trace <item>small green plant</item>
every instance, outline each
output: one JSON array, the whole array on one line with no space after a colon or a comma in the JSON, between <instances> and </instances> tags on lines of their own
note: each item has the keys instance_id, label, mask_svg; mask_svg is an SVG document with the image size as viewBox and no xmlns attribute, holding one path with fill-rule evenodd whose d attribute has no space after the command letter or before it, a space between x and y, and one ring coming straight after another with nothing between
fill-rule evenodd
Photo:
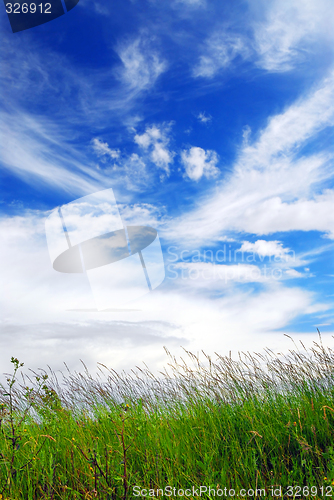
<instances>
[{"instance_id":1,"label":"small green plant","mask_svg":"<svg viewBox=\"0 0 334 500\"><path fill-rule=\"evenodd\" d=\"M14 367L13 374L6 379L7 383L7 392L3 392L2 396L7 400L0 404L0 431L5 440L10 443L9 447L3 448L0 454L0 460L5 466L6 471L3 480L3 485L7 485L9 493L12 489L12 485L19 471L30 465L31 462L36 459L45 442L40 447L37 451L22 464L17 465L17 456L22 445L22 440L24 436L23 425L30 410L34 405L35 395L39 395L42 385L47 380L48 375L43 375L42 378L37 377L37 389L35 392L32 388L26 387L23 393L23 399L26 403L24 409L20 411L15 403L14 386L17 382L17 373L25 365L16 358L12 357L11 362Z\"/></svg>"},{"instance_id":2,"label":"small green plant","mask_svg":"<svg viewBox=\"0 0 334 500\"><path fill-rule=\"evenodd\" d=\"M104 448L102 453L98 452L98 438L93 447L89 447L85 452L73 437L73 445L82 455L89 465L94 477L94 486L93 493L98 492L98 482L104 481L107 490L111 492L115 495L119 489L119 485L121 482L123 489L122 499L125 500L128 496L129 485L128 470L128 458L127 454L129 449L135 440L136 434L132 437L127 435L126 421L132 417L126 413L130 410L130 404L122 404L120 413L117 415L118 419L114 418L112 414L108 413L107 417L112 424L113 430L119 444L118 448L109 444L104 443ZM121 457L118 460L118 465L122 467L122 474L118 471L117 460L113 467L110 467L110 452L116 457Z\"/></svg>"},{"instance_id":3,"label":"small green plant","mask_svg":"<svg viewBox=\"0 0 334 500\"><path fill-rule=\"evenodd\" d=\"M128 443L126 443L125 428L125 423L130 417L124 415L130 408L129 403L122 406L123 411L119 414L121 421L121 425L117 425L117 424L111 417L111 422L115 425L114 431L120 444L121 450L119 453L121 453L122 459L121 463L123 466L123 475L122 477L124 489L123 500L127 499L129 486L128 475L128 468L127 470L128 462L128 458L127 453L129 449L133 443L136 437L136 434L130 438Z\"/></svg>"}]
</instances>

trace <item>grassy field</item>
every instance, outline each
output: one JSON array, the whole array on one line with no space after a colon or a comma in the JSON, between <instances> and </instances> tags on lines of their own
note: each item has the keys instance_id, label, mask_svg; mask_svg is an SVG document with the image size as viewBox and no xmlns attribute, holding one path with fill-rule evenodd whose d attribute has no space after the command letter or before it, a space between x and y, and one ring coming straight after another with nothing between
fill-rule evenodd
<instances>
[{"instance_id":1,"label":"grassy field","mask_svg":"<svg viewBox=\"0 0 334 500\"><path fill-rule=\"evenodd\" d=\"M60 381L52 371L35 373L28 378L21 376L22 366L18 359L12 358L13 372L7 378L7 385L0 386L0 499L112 499L153 497L174 498L261 498L331 498L334 494L334 352L321 344L321 338L307 351L302 344L282 356L267 350L262 354L240 354L238 359L217 355L214 362L204 354L200 358L185 351L186 360L177 360L168 353L168 370L156 377L148 369L119 374L100 365L100 376L93 378L85 368L81 374L67 372Z\"/></svg>"}]
</instances>

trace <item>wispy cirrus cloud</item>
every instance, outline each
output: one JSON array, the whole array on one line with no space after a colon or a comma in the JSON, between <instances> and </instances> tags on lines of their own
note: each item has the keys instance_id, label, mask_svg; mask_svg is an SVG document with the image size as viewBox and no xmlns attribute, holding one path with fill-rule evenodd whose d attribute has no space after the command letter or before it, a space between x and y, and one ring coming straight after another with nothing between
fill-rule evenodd
<instances>
[{"instance_id":1,"label":"wispy cirrus cloud","mask_svg":"<svg viewBox=\"0 0 334 500\"><path fill-rule=\"evenodd\" d=\"M123 192L130 191L137 192L146 190L148 185L158 182L158 172L164 171L159 180L164 180L170 175L170 169L175 153L170 149L169 142L170 124L158 126L148 126L143 134L135 134L134 141L139 148L139 154L123 152L118 148L111 147L108 142L96 137L86 144L84 148L80 148L69 141L71 127L61 127L59 123L45 117L36 116L24 111L13 110L12 113L0 111L0 132L3 138L3 147L1 153L2 169L7 171L34 188L42 186L47 186L56 192L64 192L69 193L75 197L103 189L111 185ZM98 158L98 162L93 158L91 152Z\"/></svg>"},{"instance_id":2,"label":"wispy cirrus cloud","mask_svg":"<svg viewBox=\"0 0 334 500\"><path fill-rule=\"evenodd\" d=\"M194 8L201 7L205 7L206 5L206 0L175 0L175 5L181 4L185 6L192 7L196 7Z\"/></svg>"},{"instance_id":3,"label":"wispy cirrus cloud","mask_svg":"<svg viewBox=\"0 0 334 500\"><path fill-rule=\"evenodd\" d=\"M58 123L50 119L40 117L21 111L17 111L12 113L0 112L0 132L3 138L3 146L1 152L1 160L2 168L34 188L44 186L56 192L66 192L75 197L103 189L111 184L116 187L137 191L144 190L151 175L140 155L135 154L122 156L119 148L111 148L108 143L97 138L93 138L83 151L76 145L71 144L68 139L70 135L68 128L60 127ZM85 149L93 151L98 158L99 163L90 158L89 154L85 153Z\"/></svg>"},{"instance_id":4,"label":"wispy cirrus cloud","mask_svg":"<svg viewBox=\"0 0 334 500\"><path fill-rule=\"evenodd\" d=\"M148 89L152 87L160 75L166 70L167 66L166 62L160 57L157 51L153 47L153 42L142 36L128 42L119 44L117 51L122 63L121 67L117 71L118 76L122 83L127 85L133 92L140 92Z\"/></svg>"},{"instance_id":5,"label":"wispy cirrus cloud","mask_svg":"<svg viewBox=\"0 0 334 500\"><path fill-rule=\"evenodd\" d=\"M321 130L334 124L334 104L333 100L334 86L334 72L316 88L312 90L309 96L300 99L289 107L282 113L270 118L267 125L260 135L258 140L254 144L250 145L246 144L242 150L238 162L241 169L246 169L248 164L252 168L255 164L265 166L269 160L273 169L276 158L277 161L285 156L292 155L304 143Z\"/></svg>"},{"instance_id":6,"label":"wispy cirrus cloud","mask_svg":"<svg viewBox=\"0 0 334 500\"><path fill-rule=\"evenodd\" d=\"M199 62L195 66L193 70L193 76L196 78L200 77L211 78L219 71L228 67L236 57L247 58L249 54L249 49L243 35L230 33L223 27L222 30L216 32L207 39L202 50L202 53L199 58Z\"/></svg>"},{"instance_id":7,"label":"wispy cirrus cloud","mask_svg":"<svg viewBox=\"0 0 334 500\"><path fill-rule=\"evenodd\" d=\"M248 1L249 10L244 15L248 21L248 31L241 26L225 25L214 27L201 48L198 61L193 68L193 77L211 78L232 66L238 57L241 62L247 61L260 68L272 73L289 71L316 54L322 59L324 50L328 51L334 42L332 26L334 21L334 14L330 0L307 0L302 3L297 0L275 0L271 2L260 1L257 2Z\"/></svg>"},{"instance_id":8,"label":"wispy cirrus cloud","mask_svg":"<svg viewBox=\"0 0 334 500\"><path fill-rule=\"evenodd\" d=\"M201 123L206 124L212 121L212 116L207 114L204 112L200 112L197 116L198 121Z\"/></svg>"},{"instance_id":9,"label":"wispy cirrus cloud","mask_svg":"<svg viewBox=\"0 0 334 500\"><path fill-rule=\"evenodd\" d=\"M333 77L331 76L310 94L288 108L282 113L271 118L255 142L250 145L246 143L242 148L231 173L219 186L212 195L204 198L198 202L198 207L178 218L173 227L169 226L169 237L183 241L195 242L214 241L227 231L247 232L260 235L282 231L301 230L306 231L317 230L329 235L334 236L334 192L329 189L321 189L322 183L332 177L332 155L330 151L325 150L316 154L312 152L302 155L301 148L323 130L333 123Z\"/></svg>"},{"instance_id":10,"label":"wispy cirrus cloud","mask_svg":"<svg viewBox=\"0 0 334 500\"><path fill-rule=\"evenodd\" d=\"M31 108L42 109L47 106L47 115L59 124L76 127L74 135L78 136L85 129L97 129L96 136L104 126L119 123L128 128L129 121L134 120L134 110L137 106L141 107L140 98L144 93L153 88L161 74L167 70L167 64L150 35L143 32L128 38L122 38L109 47L110 54L119 56L119 61L111 66L95 68L87 72L87 68L79 65L74 65L67 55L48 46L40 44L33 34L25 33L27 44L23 47L16 37L5 34L2 39L3 49L2 68L0 79L5 98L3 105L11 113L20 112L31 113Z\"/></svg>"},{"instance_id":11,"label":"wispy cirrus cloud","mask_svg":"<svg viewBox=\"0 0 334 500\"><path fill-rule=\"evenodd\" d=\"M28 113L21 112L14 113L0 112L0 131L3 138L3 146L1 155L2 167L32 186L47 185L57 190L61 190L77 195L87 193L100 188L105 181L105 176L91 165L87 164L87 158L66 141L66 135L52 121L35 117Z\"/></svg>"},{"instance_id":12,"label":"wispy cirrus cloud","mask_svg":"<svg viewBox=\"0 0 334 500\"><path fill-rule=\"evenodd\" d=\"M297 0L287 1L278 1L269 2L262 2L264 19L255 21L253 26L254 32L254 48L257 54L256 65L270 72L282 72L291 70L294 66L305 59L306 54L319 50L319 42L333 40L331 33L333 22L333 11L331 2L327 0L308 0L302 3ZM252 10L252 1L249 6Z\"/></svg>"}]
</instances>

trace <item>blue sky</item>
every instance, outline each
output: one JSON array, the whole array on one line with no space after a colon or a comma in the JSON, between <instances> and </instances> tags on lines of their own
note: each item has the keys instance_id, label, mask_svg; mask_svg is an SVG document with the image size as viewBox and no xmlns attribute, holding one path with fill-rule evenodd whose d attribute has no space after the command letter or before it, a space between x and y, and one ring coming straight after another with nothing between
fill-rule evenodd
<instances>
[{"instance_id":1,"label":"blue sky","mask_svg":"<svg viewBox=\"0 0 334 500\"><path fill-rule=\"evenodd\" d=\"M329 0L220 1L216 0L118 0L111 2L82 0L69 13L41 26L13 34L3 8L0 20L2 37L1 58L1 192L2 274L5 280L5 292L2 297L2 333L0 337L0 361L5 368L12 354L33 367L50 364L57 370L65 360L75 370L81 357L92 368L98 361L117 368L129 368L144 361L153 367L161 367L165 360L163 345L178 354L181 346L193 351L221 352L290 347L284 333L313 342L317 326L328 340L333 333L333 274L334 201L333 190L333 6ZM67 311L70 301L83 308L90 302L89 290L81 280L54 272L50 263L43 224L52 209L82 196L111 187L127 224L146 224L158 229L165 259L166 279L158 289L135 304L137 310L100 314Z\"/></svg>"}]
</instances>

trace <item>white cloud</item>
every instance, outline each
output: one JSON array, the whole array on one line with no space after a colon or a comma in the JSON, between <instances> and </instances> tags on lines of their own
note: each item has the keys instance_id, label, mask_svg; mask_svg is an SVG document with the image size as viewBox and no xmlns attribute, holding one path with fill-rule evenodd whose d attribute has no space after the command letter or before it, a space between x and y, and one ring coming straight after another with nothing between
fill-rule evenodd
<instances>
[{"instance_id":1,"label":"white cloud","mask_svg":"<svg viewBox=\"0 0 334 500\"><path fill-rule=\"evenodd\" d=\"M304 277L304 275L296 270L294 269L286 269L285 272L287 275L292 277L293 278L297 278Z\"/></svg>"},{"instance_id":2,"label":"white cloud","mask_svg":"<svg viewBox=\"0 0 334 500\"><path fill-rule=\"evenodd\" d=\"M77 273L62 273L54 271L49 255L45 233L45 220L50 212L28 211L22 210L22 216L4 217L0 218L0 226L3 244L0 250L2 275L7 281L6 294L2 294L1 299L3 307L2 321L10 320L16 323L52 322L65 321L67 316L72 320L74 315L65 312L70 309L90 309L96 307L85 274ZM87 229L90 234L94 230L96 234L103 234L112 225L115 217L112 213L91 215L89 209L87 214L81 217L77 209L78 204L74 202L71 213L65 213L66 222L71 234L75 236L77 242L86 239L83 231L75 233L75 228ZM131 205L118 205L124 223L131 225L150 225L157 228L163 221L165 214L163 207L159 208L149 204L142 204L138 203ZM103 211L107 207L103 203Z\"/></svg>"},{"instance_id":3,"label":"white cloud","mask_svg":"<svg viewBox=\"0 0 334 500\"><path fill-rule=\"evenodd\" d=\"M175 3L178 4L183 4L190 7L202 7L206 5L206 0L175 0Z\"/></svg>"},{"instance_id":4,"label":"white cloud","mask_svg":"<svg viewBox=\"0 0 334 500\"><path fill-rule=\"evenodd\" d=\"M141 148L149 152L150 160L158 167L164 170L168 176L170 172L170 165L173 161L174 153L168 148L170 140L168 136L170 129L170 125L162 125L159 129L155 124L151 127L147 127L145 132L142 134L135 134L134 140Z\"/></svg>"},{"instance_id":5,"label":"white cloud","mask_svg":"<svg viewBox=\"0 0 334 500\"><path fill-rule=\"evenodd\" d=\"M192 180L198 181L202 176L209 178L213 178L218 176L220 172L216 166L218 162L218 156L216 152L211 150L205 150L199 147L189 147L191 149L182 151L181 155L181 159L186 171L186 175Z\"/></svg>"},{"instance_id":6,"label":"white cloud","mask_svg":"<svg viewBox=\"0 0 334 500\"><path fill-rule=\"evenodd\" d=\"M110 13L106 6L99 2L95 1L94 0L93 7L94 5L94 10L99 14L100 14L103 16L108 16Z\"/></svg>"},{"instance_id":7,"label":"white cloud","mask_svg":"<svg viewBox=\"0 0 334 500\"><path fill-rule=\"evenodd\" d=\"M150 179L150 175L148 171L147 166L145 162L138 154L134 153L127 158L125 160L122 165L111 171L111 174L119 174L120 182L125 182L128 189L135 191L146 189L148 183Z\"/></svg>"},{"instance_id":8,"label":"white cloud","mask_svg":"<svg viewBox=\"0 0 334 500\"><path fill-rule=\"evenodd\" d=\"M161 143L157 142L154 146L153 150L151 154L152 161L159 167L165 170L168 175L169 173L169 166L172 161L173 156L171 152Z\"/></svg>"},{"instance_id":9,"label":"white cloud","mask_svg":"<svg viewBox=\"0 0 334 500\"><path fill-rule=\"evenodd\" d=\"M334 101L333 97L334 85L334 74L331 74L329 78L325 79L319 87L309 96L296 102L283 112L271 118L255 144L251 145L246 144L241 152L238 163L241 169L245 169L249 165L251 169L255 166L265 166L269 161L274 168L273 160L292 153L308 139L316 135L317 132L334 123ZM281 164L276 164L280 168Z\"/></svg>"},{"instance_id":10,"label":"white cloud","mask_svg":"<svg viewBox=\"0 0 334 500\"><path fill-rule=\"evenodd\" d=\"M210 122L212 120L212 116L211 115L207 115L205 112L201 112L197 115L197 119L198 119L200 123L206 124Z\"/></svg>"},{"instance_id":11,"label":"white cloud","mask_svg":"<svg viewBox=\"0 0 334 500\"><path fill-rule=\"evenodd\" d=\"M119 158L121 152L117 149L111 150L107 142L104 142L97 138L93 138L92 141L93 149L97 156L103 158L108 157L113 160Z\"/></svg>"},{"instance_id":12,"label":"white cloud","mask_svg":"<svg viewBox=\"0 0 334 500\"><path fill-rule=\"evenodd\" d=\"M249 10L246 16L250 30L246 31L226 25L214 30L206 39L198 62L193 69L193 77L213 78L219 72L229 67L237 57L247 60L269 72L284 72L292 69L307 58L316 54L321 58L323 53L331 49L334 43L333 34L334 11L331 0L306 0L302 2L295 0L274 0L270 2L259 0L255 2L249 0Z\"/></svg>"},{"instance_id":13,"label":"white cloud","mask_svg":"<svg viewBox=\"0 0 334 500\"><path fill-rule=\"evenodd\" d=\"M222 32L215 33L208 38L203 48L203 52L199 59L198 63L193 70L194 77L200 77L211 78L219 71L228 67L237 56L241 56L243 58L247 58L249 54L249 50L244 40L241 35L228 33L222 29Z\"/></svg>"},{"instance_id":14,"label":"white cloud","mask_svg":"<svg viewBox=\"0 0 334 500\"><path fill-rule=\"evenodd\" d=\"M250 136L251 134L251 127L250 129L249 125L246 125L243 130L242 133L243 140L243 144L244 146L248 145Z\"/></svg>"},{"instance_id":15,"label":"white cloud","mask_svg":"<svg viewBox=\"0 0 334 500\"><path fill-rule=\"evenodd\" d=\"M158 78L166 69L166 63L162 61L157 53L152 47L152 43L142 37L140 37L129 43L120 45L117 51L123 65L119 72L119 77L124 83L137 92L147 89L153 86Z\"/></svg>"},{"instance_id":16,"label":"white cloud","mask_svg":"<svg viewBox=\"0 0 334 500\"><path fill-rule=\"evenodd\" d=\"M128 307L114 312L100 314L83 310L92 308L91 296L83 275L63 273L58 273L52 269L44 236L44 214L31 211L19 217L0 218L0 230L4 240L0 250L1 274L6 285L6 293L1 295L2 333L0 340L0 362L5 372L10 355L14 355L33 369L49 365L55 369L61 369L64 360L71 369L80 369L79 359L83 359L89 369L95 370L96 362L101 362L115 369L128 369L141 364L142 359L154 369L161 369L166 360L163 354L163 344L176 354L179 345L192 349L227 354L229 349L236 351L242 346L243 351L266 347L283 349L284 337L280 334L275 333L275 329L282 328L299 315L310 314L328 310L328 304L318 303L310 292L296 288L286 288L283 283L272 283L261 293L241 292L239 288L230 287L228 294L214 298L203 292L203 286L197 287L189 280L179 280L175 286L163 287ZM158 218L155 207L147 205L136 205L128 208L127 220L138 223L145 218ZM246 278L255 266L245 266L241 276Z\"/></svg>"},{"instance_id":17,"label":"white cloud","mask_svg":"<svg viewBox=\"0 0 334 500\"><path fill-rule=\"evenodd\" d=\"M179 288L186 287L190 287L194 289L199 289L204 288L210 291L210 293L220 291L227 290L230 294L232 286L236 283L240 284L249 283L261 283L268 286L269 284L281 282L288 279L303 275L292 269L282 269L282 266L271 266L267 264L263 266L242 263L226 265L208 262L179 262L170 266L171 270L177 270L180 272L179 277L182 283L178 285Z\"/></svg>"},{"instance_id":18,"label":"white cloud","mask_svg":"<svg viewBox=\"0 0 334 500\"><path fill-rule=\"evenodd\" d=\"M68 128L59 125L50 120L39 118L23 112L11 112L13 113L0 112L0 133L3 138L3 143L1 151L2 169L6 169L26 183L38 188L47 185L58 191L65 191L76 197L106 188L112 183L113 187L117 187L123 191L124 189L138 191L145 190L154 177L147 167L147 158L143 158L134 153L129 156L121 155L119 150L110 148L108 143L94 137L91 142L92 149L102 161L100 165L96 165L97 162L88 160L86 154L78 148L68 142ZM173 153L168 151L168 143L167 130L164 129L161 138L151 150L152 161L163 168L168 169L169 163L172 159Z\"/></svg>"},{"instance_id":19,"label":"white cloud","mask_svg":"<svg viewBox=\"0 0 334 500\"><path fill-rule=\"evenodd\" d=\"M260 2L265 19L254 22L254 34L255 42L254 46L258 56L257 65L271 72L289 71L300 61L304 59L306 54L320 49L318 43L322 40L328 44L333 43L331 28L333 24L333 12L332 3L328 0L308 0L301 2L297 0L275 0L271 2ZM254 7L250 1L250 8Z\"/></svg>"},{"instance_id":20,"label":"white cloud","mask_svg":"<svg viewBox=\"0 0 334 500\"><path fill-rule=\"evenodd\" d=\"M87 158L66 141L66 130L61 130L50 121L46 119L38 119L27 113L21 112L7 113L3 111L0 115L0 130L3 141L1 154L2 158L2 167L7 169L24 181L32 186L47 184L55 189L62 190L75 194L85 194L99 189L105 181L105 177L93 167L87 164Z\"/></svg>"},{"instance_id":21,"label":"white cloud","mask_svg":"<svg viewBox=\"0 0 334 500\"><path fill-rule=\"evenodd\" d=\"M272 256L283 257L291 251L289 248L284 248L282 243L278 241L257 240L256 242L252 243L248 241L244 241L240 249L240 252L255 253L261 256Z\"/></svg>"},{"instance_id":22,"label":"white cloud","mask_svg":"<svg viewBox=\"0 0 334 500\"><path fill-rule=\"evenodd\" d=\"M167 66L160 56L157 47L157 41L144 33L135 39L131 38L118 44L113 48L120 57L118 64L103 65L98 68L94 62L89 70L89 65L74 64L67 56L39 42L36 38L30 37L29 44L24 46L8 32L2 36L2 49L3 63L0 77L2 88L8 88L6 105L12 115L15 110L26 109L26 105L29 101L29 109L47 110L47 114L64 129L68 131L67 137L75 140L83 130L102 130L117 125L127 126L136 114L134 110L143 93L150 89ZM90 7L94 12L94 8L89 1ZM107 53L113 49L109 46Z\"/></svg>"},{"instance_id":23,"label":"white cloud","mask_svg":"<svg viewBox=\"0 0 334 500\"><path fill-rule=\"evenodd\" d=\"M236 240L236 239L229 236L225 236L227 235L223 236L220 236L217 240L217 241L224 242L235 242Z\"/></svg>"},{"instance_id":24,"label":"white cloud","mask_svg":"<svg viewBox=\"0 0 334 500\"><path fill-rule=\"evenodd\" d=\"M165 224L167 219L166 210L163 206L159 207L151 204L143 203L135 203L133 204L118 204L121 213L122 219L126 225L146 225L158 229L161 225Z\"/></svg>"},{"instance_id":25,"label":"white cloud","mask_svg":"<svg viewBox=\"0 0 334 500\"><path fill-rule=\"evenodd\" d=\"M317 230L334 236L334 199L332 190L323 188L324 182L329 180L333 174L331 166L332 157L331 152L325 151L300 157L300 148L333 122L333 78L331 77L310 95L294 104L282 113L273 117L253 144L243 146L231 172L214 191L198 202L197 207L192 211L176 219L166 235L174 240L196 243L215 241L227 231L243 231L259 235L270 234L279 231L301 230L306 231Z\"/></svg>"},{"instance_id":26,"label":"white cloud","mask_svg":"<svg viewBox=\"0 0 334 500\"><path fill-rule=\"evenodd\" d=\"M309 231L316 230L326 233L330 238L334 238L334 191L328 190L322 195L314 196L312 200L302 199L291 203L283 202L280 197L274 197L245 208L243 220L239 222L235 221L235 229L256 234L270 234L276 232L283 232L295 230Z\"/></svg>"}]
</instances>

